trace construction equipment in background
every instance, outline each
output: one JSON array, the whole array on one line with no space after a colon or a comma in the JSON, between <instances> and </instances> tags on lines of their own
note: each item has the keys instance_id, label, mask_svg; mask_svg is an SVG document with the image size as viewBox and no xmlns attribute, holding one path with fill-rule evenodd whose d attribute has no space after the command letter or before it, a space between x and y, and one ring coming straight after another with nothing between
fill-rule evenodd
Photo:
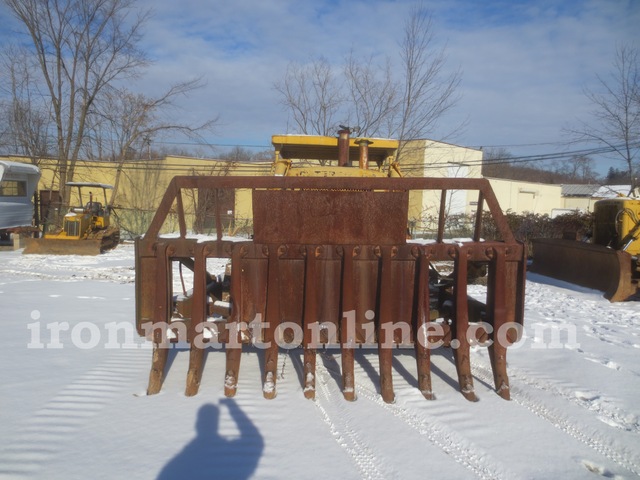
<instances>
[{"instance_id":1,"label":"construction equipment in background","mask_svg":"<svg viewBox=\"0 0 640 480\"><path fill-rule=\"evenodd\" d=\"M70 182L65 185L71 188L77 188L78 206L70 208L68 212L63 219L63 227L51 232L45 232L42 238L36 238L28 239L23 254L85 255L97 255L118 245L120 237L120 229L111 223L111 208L107 200L107 190L112 190L112 186L107 184L86 182ZM104 203L99 202L94 190L102 190ZM85 204L84 200L88 200Z\"/></svg>"},{"instance_id":2,"label":"construction equipment in background","mask_svg":"<svg viewBox=\"0 0 640 480\"><path fill-rule=\"evenodd\" d=\"M339 138L300 136L273 137L277 155L272 176L174 176L144 237L135 239L136 321L138 333L153 342L153 357L147 394L159 393L166 373L170 342L184 341L191 345L185 395L198 393L207 346L224 347L226 358L224 390L226 396L236 395L243 345L264 354L262 388L265 399L276 396L276 373L279 348L287 348L291 355L302 355L302 390L307 398L315 398L316 350L336 347L340 352L344 399L355 400L354 348L375 347L379 357L380 392L385 402L393 402L392 363L396 347L414 348L419 389L427 400L435 398L431 386L430 351L444 345L452 348L460 390L466 399L476 401L471 370L470 346L478 342L488 348L497 394L508 400L510 395L506 366L506 347L520 338L524 311L526 247L512 236L488 180L464 178L403 178L384 147L385 140L352 141L343 129ZM217 198L227 198L227 190L250 190L252 198L253 234L251 239L224 238L220 204L216 203L216 237L208 240L188 236L182 192L189 189L213 191ZM432 241L407 241L408 203L410 191L440 191L437 230ZM473 239L445 239L445 213L448 207L447 192L472 190L478 193ZM485 264L489 273L485 301L468 297L467 279L472 265ZM502 239L495 241L481 240L481 217L485 206L491 213ZM338 165L297 168L290 158L338 158ZM178 216L179 235L160 235L169 214ZM231 259L226 276L215 275L221 259ZM437 273L442 265L450 266L448 275ZM359 166L349 166L357 157Z\"/></svg>"},{"instance_id":3,"label":"construction equipment in background","mask_svg":"<svg viewBox=\"0 0 640 480\"><path fill-rule=\"evenodd\" d=\"M579 285L604 291L604 296L612 302L623 301L636 298L640 290L640 264L638 258L640 254L640 199L627 197L600 200L594 203L593 232L589 243L576 240L574 234L571 239L536 239L532 240L533 261L529 271Z\"/></svg>"}]
</instances>

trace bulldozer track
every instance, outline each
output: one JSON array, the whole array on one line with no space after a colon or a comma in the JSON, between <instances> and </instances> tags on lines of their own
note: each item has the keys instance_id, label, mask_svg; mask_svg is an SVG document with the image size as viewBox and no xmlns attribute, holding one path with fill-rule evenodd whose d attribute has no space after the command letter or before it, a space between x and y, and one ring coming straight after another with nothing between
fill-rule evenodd
<instances>
[{"instance_id":1,"label":"bulldozer track","mask_svg":"<svg viewBox=\"0 0 640 480\"><path fill-rule=\"evenodd\" d=\"M636 433L640 433L640 425L637 421L629 422L624 418L629 415L619 409L602 401L601 396L597 393L591 393L586 389L582 389L578 387L573 387L570 389L564 389L552 382L534 378L532 374L522 369L512 367L511 371L512 378L519 383L525 384L529 387L548 392L557 397L560 397L573 404L583 408L597 415L599 420L615 428ZM484 369L486 374L490 373L488 369Z\"/></svg>"},{"instance_id":2,"label":"bulldozer track","mask_svg":"<svg viewBox=\"0 0 640 480\"><path fill-rule=\"evenodd\" d=\"M397 404L390 404L383 401L379 393L358 383L356 389L359 397L371 402L385 410L424 437L433 445L438 448L460 465L471 471L477 478L485 480L497 480L511 478L517 478L515 474L508 474L502 465L488 456L486 452L482 451L476 447L468 440L449 429L434 417L424 418ZM319 390L323 398L320 402L316 401L317 406L326 414L326 410L322 405L327 401L334 405L344 408L344 399L331 399L342 393L331 394L329 390L327 375L330 375L328 367L320 362L317 371L320 388ZM342 437L340 430L331 428L337 441ZM367 456L371 458L370 450L360 442L357 443L359 449L364 448L367 452ZM334 416L327 416L325 421L331 422ZM366 478L391 478L388 476L378 477L372 476ZM349 435L354 436L356 432L350 432ZM341 414L339 418L345 418Z\"/></svg>"},{"instance_id":3,"label":"bulldozer track","mask_svg":"<svg viewBox=\"0 0 640 480\"><path fill-rule=\"evenodd\" d=\"M335 441L345 450L359 471L361 478L368 480L383 480L396 477L384 469L377 457L360 437L354 428L350 425L345 412L344 399L335 397L343 395L330 389L327 369L320 363L317 367L317 391L320 395L315 399L315 404L323 420L327 425Z\"/></svg>"},{"instance_id":4,"label":"bulldozer track","mask_svg":"<svg viewBox=\"0 0 640 480\"><path fill-rule=\"evenodd\" d=\"M554 411L542 402L534 399L521 388L511 385L511 399L519 405L525 408L540 418L548 422L568 435L582 443L635 475L640 475L640 463L634 454L626 448L621 446L615 447L593 430L588 432L564 415ZM485 367L474 365L471 370L477 378L488 383L493 380L490 370ZM539 386L526 384L531 388L539 388Z\"/></svg>"},{"instance_id":5,"label":"bulldozer track","mask_svg":"<svg viewBox=\"0 0 640 480\"><path fill-rule=\"evenodd\" d=\"M97 415L116 395L121 395L127 384L132 383L139 371L143 370L148 362L148 351L144 349L121 350L118 355L113 356L100 365L90 370L65 387L38 410L24 424L20 434L12 444L0 451L0 479L15 480L21 478L37 477L40 470L45 467L46 462L63 450L65 441L73 436L74 432L86 425L87 419Z\"/></svg>"},{"instance_id":6,"label":"bulldozer track","mask_svg":"<svg viewBox=\"0 0 640 480\"><path fill-rule=\"evenodd\" d=\"M86 267L87 268L78 267L76 272L67 272L63 280L70 281L101 280L122 283L134 283L135 277L132 267L122 267L101 269ZM24 281L41 280L61 280L64 274L58 273L46 273L24 270L5 268L1 268L0 274L20 276ZM15 284L15 281L10 282Z\"/></svg>"},{"instance_id":7,"label":"bulldozer track","mask_svg":"<svg viewBox=\"0 0 640 480\"><path fill-rule=\"evenodd\" d=\"M505 469L493 460L489 460L488 455L476 448L469 442L433 418L426 419L396 404L388 404L382 401L378 393L358 384L357 389L359 395L377 404L420 434L428 439L430 443L439 448L457 462L475 474L478 478L488 480L495 480L511 478L516 478L516 474L510 475L501 472Z\"/></svg>"}]
</instances>

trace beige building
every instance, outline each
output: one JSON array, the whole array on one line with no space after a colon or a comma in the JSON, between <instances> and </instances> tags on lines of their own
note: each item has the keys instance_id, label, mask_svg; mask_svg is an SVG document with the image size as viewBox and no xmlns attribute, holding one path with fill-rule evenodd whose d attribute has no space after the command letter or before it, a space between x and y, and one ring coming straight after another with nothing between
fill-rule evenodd
<instances>
[{"instance_id":1,"label":"beige building","mask_svg":"<svg viewBox=\"0 0 640 480\"><path fill-rule=\"evenodd\" d=\"M117 220L126 235L133 236L144 233L171 179L177 175L273 175L274 171L272 162L235 163L221 160L169 156L159 159L127 162L120 164L113 162L78 161L74 181L79 182L95 182L114 185L114 191ZM463 178L481 178L482 150L427 140L411 141L401 151L399 169L404 176ZM590 212L594 198L583 194L566 194L570 190L562 186L489 178L503 211L519 213L551 214L577 209ZM275 135L273 139L274 160L286 159L312 166L322 164L336 156L338 138L330 137ZM409 224L419 234L428 235L438 214L441 196L439 192L412 192L409 208ZM224 225L229 233L250 232L252 219L251 198L248 191L238 191L231 197L223 198ZM214 228L212 218L207 212L211 201L206 192L185 192L183 199L185 211L189 215L190 227L206 233ZM449 191L446 216L460 218L474 214L477 206L477 191ZM397 157L398 141L387 139L370 139L371 168L393 164ZM42 174L39 185L41 203L54 197L59 190L55 160L42 159L39 164ZM350 159L357 164L359 138L350 138ZM24 157L5 157L6 160L28 162ZM170 220L167 230L177 228ZM195 212L200 212L198 223Z\"/></svg>"},{"instance_id":2,"label":"beige building","mask_svg":"<svg viewBox=\"0 0 640 480\"><path fill-rule=\"evenodd\" d=\"M511 211L515 213L551 214L552 211L557 208L564 208L564 204L562 196L562 186L530 182L516 181L502 179L488 178L497 197L503 211Z\"/></svg>"}]
</instances>

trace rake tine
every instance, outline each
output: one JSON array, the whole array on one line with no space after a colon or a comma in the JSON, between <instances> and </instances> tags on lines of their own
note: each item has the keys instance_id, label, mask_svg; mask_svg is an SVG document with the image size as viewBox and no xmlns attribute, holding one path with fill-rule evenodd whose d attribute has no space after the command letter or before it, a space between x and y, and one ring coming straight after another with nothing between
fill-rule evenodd
<instances>
[{"instance_id":1,"label":"rake tine","mask_svg":"<svg viewBox=\"0 0 640 480\"><path fill-rule=\"evenodd\" d=\"M242 304L243 300L241 296L242 278L242 259L244 252L242 247L233 249L231 259L231 266L232 270L230 291L231 305L230 323L236 327L229 330L229 338L225 348L225 355L226 359L225 370L225 374L224 393L226 397L234 397L237 390L242 349L239 326L242 319ZM235 334L235 338L230 337Z\"/></svg>"},{"instance_id":2,"label":"rake tine","mask_svg":"<svg viewBox=\"0 0 640 480\"><path fill-rule=\"evenodd\" d=\"M314 247L308 247L306 254L305 287L304 288L304 317L303 321L304 329L304 338L303 342L304 354L303 368L304 372L304 384L303 389L305 397L309 399L314 399L316 390L315 385L316 358L315 339L312 338L312 330L310 326L317 321L317 300L318 296L317 289L317 260L316 255L317 249Z\"/></svg>"},{"instance_id":3,"label":"rake tine","mask_svg":"<svg viewBox=\"0 0 640 480\"><path fill-rule=\"evenodd\" d=\"M193 396L197 394L200 386L202 376L204 360L204 347L201 340L196 340L196 332L200 332L200 336L203 331L200 325L205 321L206 315L207 300L206 289L206 264L207 244L197 245L194 253L193 302L191 317L191 321L188 333L188 339L190 343L190 349L189 364L185 392L185 396Z\"/></svg>"},{"instance_id":4,"label":"rake tine","mask_svg":"<svg viewBox=\"0 0 640 480\"><path fill-rule=\"evenodd\" d=\"M153 395L159 393L162 387L168 355L168 347L165 342L153 342L152 366L149 377L149 382L147 390L147 395Z\"/></svg>"},{"instance_id":5,"label":"rake tine","mask_svg":"<svg viewBox=\"0 0 640 480\"><path fill-rule=\"evenodd\" d=\"M451 343L461 392L466 399L474 402L478 400L475 394L470 364L470 346L467 336L469 323L468 312L467 283L468 250L465 248L459 248L455 259L454 272L455 281L454 290L455 315L453 324L454 338Z\"/></svg>"},{"instance_id":6,"label":"rake tine","mask_svg":"<svg viewBox=\"0 0 640 480\"><path fill-rule=\"evenodd\" d=\"M161 325L168 326L169 322L170 298L171 298L168 279L169 275L169 263L168 258L170 251L167 244L158 244L156 262L157 281L155 287L155 296L157 303L155 306L155 316L154 325ZM165 329L162 328L153 330L153 345L152 366L150 371L147 395L153 395L159 393L162 387L164 378L168 355L168 348Z\"/></svg>"},{"instance_id":7,"label":"rake tine","mask_svg":"<svg viewBox=\"0 0 640 480\"><path fill-rule=\"evenodd\" d=\"M493 341L488 348L489 357L493 373L496 391L503 399L510 400L510 395L509 382L507 374L507 368L506 355L507 345L503 344L506 340L506 336L498 334L506 321L507 310L506 303L507 288L512 288L511 286L507 287L505 280L506 271L507 267L505 259L505 252L501 249L494 249L494 257L492 263L492 272L490 284L490 303L489 307L493 318Z\"/></svg>"},{"instance_id":8,"label":"rake tine","mask_svg":"<svg viewBox=\"0 0 640 480\"><path fill-rule=\"evenodd\" d=\"M393 288L391 271L392 253L390 247L385 247L381 249L382 261L381 278L380 311L378 338L378 349L381 390L382 399L387 403L393 403L395 399L393 388L392 372L393 350L393 335L389 333L389 328L392 324L392 312Z\"/></svg>"},{"instance_id":9,"label":"rake tine","mask_svg":"<svg viewBox=\"0 0 640 480\"><path fill-rule=\"evenodd\" d=\"M418 386L420 391L427 400L434 400L435 396L432 390L430 364L430 354L428 332L427 327L430 319L429 288L429 261L426 253L421 253L419 257L418 270L418 305L416 329L414 344L416 357L418 377Z\"/></svg>"},{"instance_id":10,"label":"rake tine","mask_svg":"<svg viewBox=\"0 0 640 480\"><path fill-rule=\"evenodd\" d=\"M263 396L267 399L273 399L276 395L276 378L278 355L278 345L275 339L275 332L280 320L280 300L279 283L280 279L279 268L280 255L285 247L278 247L274 245L269 245L268 268L267 293L265 340L267 347L265 354L265 369L263 383Z\"/></svg>"},{"instance_id":11,"label":"rake tine","mask_svg":"<svg viewBox=\"0 0 640 480\"><path fill-rule=\"evenodd\" d=\"M354 247L346 247L343 252L342 293L342 309L340 327L340 335L342 372L343 394L344 398L349 401L354 401L356 398L355 387L354 356L355 338L352 338L350 334L355 335L355 315L356 309L354 291L354 256L356 252ZM348 312L353 312L349 320L344 316L351 314ZM349 325L349 321L354 321L353 325Z\"/></svg>"}]
</instances>

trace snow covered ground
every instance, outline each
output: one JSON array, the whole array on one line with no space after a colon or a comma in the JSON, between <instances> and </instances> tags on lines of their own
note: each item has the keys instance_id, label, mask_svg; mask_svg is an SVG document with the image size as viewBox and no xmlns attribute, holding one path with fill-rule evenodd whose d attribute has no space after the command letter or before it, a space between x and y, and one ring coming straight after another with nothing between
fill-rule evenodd
<instances>
[{"instance_id":1,"label":"snow covered ground","mask_svg":"<svg viewBox=\"0 0 640 480\"><path fill-rule=\"evenodd\" d=\"M598 293L530 274L527 285L526 338L508 353L512 401L504 401L494 393L486 349L471 352L478 403L467 402L457 390L451 354L446 350L433 353L433 387L438 399L427 402L416 388L415 360L410 350L398 350L394 360L395 404L384 404L377 393L377 359L374 351L359 351L356 358L357 402L344 402L339 387L339 351L329 350L319 356L316 401L305 400L301 385L301 352L280 353L277 399L263 400L260 381L260 352L248 350L243 354L237 398L230 400L223 398L224 354L209 349L199 395L184 397L188 352L182 348L171 352L170 369L161 394L145 396L151 353L150 346L133 334L134 314L134 262L132 245L124 245L99 257L23 255L19 252L0 252L0 426L0 479L224 478L369 479L467 478L534 479L636 478L640 474L640 302L611 304Z\"/></svg>"}]
</instances>

